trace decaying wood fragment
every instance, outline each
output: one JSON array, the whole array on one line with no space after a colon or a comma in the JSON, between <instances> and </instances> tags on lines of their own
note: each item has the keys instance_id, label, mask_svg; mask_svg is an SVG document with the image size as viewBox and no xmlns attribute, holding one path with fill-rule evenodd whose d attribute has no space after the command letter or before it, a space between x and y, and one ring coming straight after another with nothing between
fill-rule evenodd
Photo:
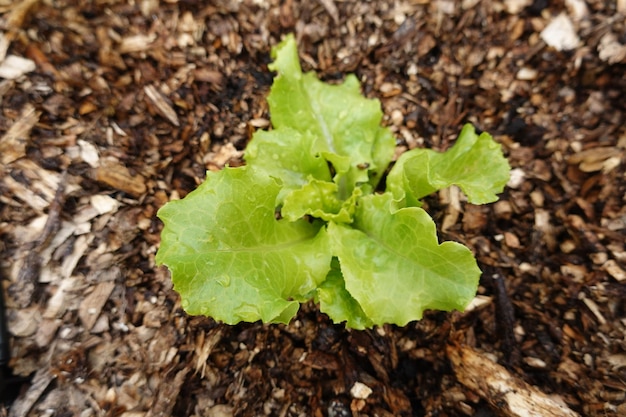
<instances>
[{"instance_id":1,"label":"decaying wood fragment","mask_svg":"<svg viewBox=\"0 0 626 417\"><path fill-rule=\"evenodd\" d=\"M602 171L606 174L618 166L621 162L622 152L618 147L598 147L596 148L591 148L577 153L571 156L567 161L571 164L578 164L581 171L588 172Z\"/></svg>"},{"instance_id":2,"label":"decaying wood fragment","mask_svg":"<svg viewBox=\"0 0 626 417\"><path fill-rule=\"evenodd\" d=\"M603 36L597 48L599 56L601 60L606 61L610 64L622 63L626 62L626 45L620 42L615 34L611 33L607 33L607 34Z\"/></svg>"},{"instance_id":3,"label":"decaying wood fragment","mask_svg":"<svg viewBox=\"0 0 626 417\"><path fill-rule=\"evenodd\" d=\"M47 368L42 368L36 373L26 394L22 396L16 401L12 405L9 412L9 417L26 416L36 402L37 402L49 385L55 378Z\"/></svg>"},{"instance_id":4,"label":"decaying wood fragment","mask_svg":"<svg viewBox=\"0 0 626 417\"><path fill-rule=\"evenodd\" d=\"M0 164L5 165L24 156L25 152L26 143L32 129L39 119L41 113L36 111L32 104L26 104L22 110L18 120L12 125L0 139Z\"/></svg>"},{"instance_id":5,"label":"decaying wood fragment","mask_svg":"<svg viewBox=\"0 0 626 417\"><path fill-rule=\"evenodd\" d=\"M461 383L479 395L490 404L499 415L506 417L569 417L580 416L565 405L561 404L508 371L502 366L494 362L485 355L468 346L454 345L449 345L446 350L453 367L456 376Z\"/></svg>"},{"instance_id":6,"label":"decaying wood fragment","mask_svg":"<svg viewBox=\"0 0 626 417\"><path fill-rule=\"evenodd\" d=\"M323 6L326 10L333 20L335 24L339 24L339 13L337 7L334 2L333 0L319 0L319 1Z\"/></svg>"},{"instance_id":7,"label":"decaying wood fragment","mask_svg":"<svg viewBox=\"0 0 626 417\"><path fill-rule=\"evenodd\" d=\"M609 273L614 279L620 282L626 281L626 271L623 270L615 260L607 260L602 267L605 271Z\"/></svg>"},{"instance_id":8,"label":"decaying wood fragment","mask_svg":"<svg viewBox=\"0 0 626 417\"><path fill-rule=\"evenodd\" d=\"M52 75L56 80L60 80L62 77L58 70L56 68L49 60L45 53L35 44L29 44L26 50L26 57L33 61L39 68L44 73Z\"/></svg>"},{"instance_id":9,"label":"decaying wood fragment","mask_svg":"<svg viewBox=\"0 0 626 417\"><path fill-rule=\"evenodd\" d=\"M130 36L123 38L120 44L119 49L119 53L123 54L127 53L140 52L144 52L148 50L152 45L152 44L157 38L156 34L152 34L146 35L140 34L138 35Z\"/></svg>"},{"instance_id":10,"label":"decaying wood fragment","mask_svg":"<svg viewBox=\"0 0 626 417\"><path fill-rule=\"evenodd\" d=\"M207 361L215 346L218 344L222 337L223 333L222 327L218 327L207 334L203 333L200 333L196 342L195 352L196 356L195 373L199 373L204 379L207 365Z\"/></svg>"},{"instance_id":11,"label":"decaying wood fragment","mask_svg":"<svg viewBox=\"0 0 626 417\"><path fill-rule=\"evenodd\" d=\"M15 30L21 27L25 20L31 8L39 2L39 0L24 0L22 1L17 1L13 6L13 7L5 18L6 20L6 27Z\"/></svg>"},{"instance_id":12,"label":"decaying wood fragment","mask_svg":"<svg viewBox=\"0 0 626 417\"><path fill-rule=\"evenodd\" d=\"M0 78L0 142L0 186L0 269L3 273L11 356L6 362L16 376L38 375L10 385L23 396L12 406L13 415L118 415L143 417L178 414L229 417L236 415L492 415L481 396L509 407L515 395L535 401L516 381L532 382L517 369L527 369L538 391L588 417L626 416L626 358L620 344L626 331L623 314L626 297L626 208L623 203L626 148L623 101L624 24L626 0L609 2L508 0L497 2L433 0L354 2L339 0L194 2L143 0L72 1L0 0L0 63L12 54L14 80ZM445 239L466 242L486 269L480 292L464 314L428 312L422 321L404 327L384 326L370 333L343 330L307 302L290 325L248 324L225 326L183 313L167 269L154 267L162 226L155 212L169 200L181 198L204 179L205 171L240 165L245 147L256 129L272 129L267 98L274 74L268 70L271 48L287 32L297 33L302 68L334 84L355 71L368 98L378 98L387 125L397 141L395 156L414 148L446 149L465 120L495 135L512 167L511 180L497 205L472 206L454 189L426 198ZM457 372L478 386L476 393L460 383L442 352L454 326L455 340L483 349L473 366L457 347ZM495 351L508 373L488 366ZM371 389L364 392L349 392L358 380ZM52 203L62 182L65 202ZM544 31L561 12L560 25ZM0 403L0 417L9 413Z\"/></svg>"},{"instance_id":13,"label":"decaying wood fragment","mask_svg":"<svg viewBox=\"0 0 626 417\"><path fill-rule=\"evenodd\" d=\"M82 300L78 312L79 318L87 330L91 330L96 322L107 300L109 299L110 295L115 287L115 282L111 281L99 283L91 293Z\"/></svg>"},{"instance_id":14,"label":"decaying wood fragment","mask_svg":"<svg viewBox=\"0 0 626 417\"><path fill-rule=\"evenodd\" d=\"M164 117L170 121L173 125L178 126L180 125L177 114L171 106L163 95L152 85L144 86L144 91L146 95L149 100L156 108L160 115Z\"/></svg>"},{"instance_id":15,"label":"decaying wood fragment","mask_svg":"<svg viewBox=\"0 0 626 417\"><path fill-rule=\"evenodd\" d=\"M127 168L110 160L101 160L101 166L96 169L96 180L104 183L116 189L124 192L136 197L143 195L146 191L145 179L139 175L132 175Z\"/></svg>"},{"instance_id":16,"label":"decaying wood fragment","mask_svg":"<svg viewBox=\"0 0 626 417\"><path fill-rule=\"evenodd\" d=\"M152 407L146 415L146 417L162 417L171 415L176 402L175 401L179 394L182 386L185 381L186 376L190 369L188 368L184 368L176 373L176 375L172 378L168 376L167 380L163 380L159 388L159 393Z\"/></svg>"},{"instance_id":17,"label":"decaying wood fragment","mask_svg":"<svg viewBox=\"0 0 626 417\"><path fill-rule=\"evenodd\" d=\"M27 307L32 301L32 296L35 290L41 266L41 260L40 253L50 242L55 233L60 228L60 217L63 205L65 201L65 187L67 176L65 171L61 177L54 198L49 206L48 217L41 235L38 239L27 244L25 248L26 255L23 260L21 268L19 269L17 281L13 283L9 286L8 291L11 296L21 308Z\"/></svg>"}]
</instances>

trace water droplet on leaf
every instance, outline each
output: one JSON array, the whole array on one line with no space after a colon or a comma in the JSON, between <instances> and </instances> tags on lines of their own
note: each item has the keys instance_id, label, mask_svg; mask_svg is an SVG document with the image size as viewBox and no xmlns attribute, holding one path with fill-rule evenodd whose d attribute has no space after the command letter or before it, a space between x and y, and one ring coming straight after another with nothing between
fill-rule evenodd
<instances>
[{"instance_id":1,"label":"water droplet on leaf","mask_svg":"<svg viewBox=\"0 0 626 417\"><path fill-rule=\"evenodd\" d=\"M222 287L229 287L231 282L231 279L229 275L221 275L217 277L216 280Z\"/></svg>"}]
</instances>

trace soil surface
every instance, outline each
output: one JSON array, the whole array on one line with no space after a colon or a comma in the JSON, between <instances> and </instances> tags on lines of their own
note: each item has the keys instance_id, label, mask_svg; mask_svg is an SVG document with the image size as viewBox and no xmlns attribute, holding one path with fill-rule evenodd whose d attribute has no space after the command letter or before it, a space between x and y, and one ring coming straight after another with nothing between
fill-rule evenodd
<instances>
[{"instance_id":1,"label":"soil surface","mask_svg":"<svg viewBox=\"0 0 626 417\"><path fill-rule=\"evenodd\" d=\"M9 344L0 415L23 416L479 416L483 415L626 416L626 45L626 1L336 0L214 0L0 0L0 258ZM401 328L390 325L366 331L351 331L329 321L313 304L304 305L291 325L240 324L232 327L184 314L165 268L154 267L161 226L155 211L169 200L183 197L203 181L205 171L242 163L242 152L255 129L270 127L266 100L273 75L267 67L271 47L292 31L297 36L303 68L328 81L339 81L349 72L359 76L366 96L380 99L387 124L397 136L398 152L424 146L446 150L466 121L500 141L512 167L512 180L497 204L472 206L454 189L426 198L444 240L455 240L472 248L483 271L478 296L466 312L429 312L424 319Z\"/></svg>"}]
</instances>

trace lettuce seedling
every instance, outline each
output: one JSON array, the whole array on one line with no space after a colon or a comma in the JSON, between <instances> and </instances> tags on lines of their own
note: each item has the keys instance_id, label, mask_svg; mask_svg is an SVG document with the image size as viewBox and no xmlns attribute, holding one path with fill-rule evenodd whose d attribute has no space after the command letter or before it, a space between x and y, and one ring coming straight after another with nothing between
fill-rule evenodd
<instances>
[{"instance_id":1,"label":"lettuce seedling","mask_svg":"<svg viewBox=\"0 0 626 417\"><path fill-rule=\"evenodd\" d=\"M379 184L394 156L395 140L389 129L381 125L382 114L379 101L362 97L357 77L349 74L341 85L330 85L317 79L314 73L302 73L294 37L289 36L271 51L274 61L269 68L277 73L268 100L273 130L256 132L245 151L245 166L207 173L205 182L183 199L168 203L157 212L164 225L156 262L170 268L175 290L180 293L182 306L189 314L210 316L229 324L258 321L288 324L302 303L313 298L333 321L358 329L389 323L400 325L421 318L425 309L463 310L475 295L481 272L469 248L455 242L439 243L434 222L421 206L420 199L449 185L457 185L472 203L482 204L495 201L509 179L509 166L499 146L486 132L478 136L471 125L464 126L454 145L444 153L420 148L403 153L388 173L384 184Z\"/></svg>"}]
</instances>

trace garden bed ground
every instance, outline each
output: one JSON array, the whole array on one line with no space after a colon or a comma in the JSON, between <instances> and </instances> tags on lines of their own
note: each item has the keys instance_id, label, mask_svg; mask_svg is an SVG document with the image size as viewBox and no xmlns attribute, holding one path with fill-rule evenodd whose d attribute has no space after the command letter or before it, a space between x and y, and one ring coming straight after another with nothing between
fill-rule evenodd
<instances>
[{"instance_id":1,"label":"garden bed ground","mask_svg":"<svg viewBox=\"0 0 626 417\"><path fill-rule=\"evenodd\" d=\"M626 100L625 1L432 0L203 1L111 0L0 0L0 262L10 340L9 379L0 415L59 416L466 416L515 415L543 406L537 415L626 416ZM465 121L489 132L501 143L513 169L513 179L498 203L479 207L468 205L455 189L429 197L426 202L445 239L459 241L473 249L484 272L476 301L465 313L429 312L423 320L403 327L386 326L368 331L351 331L332 323L311 304L305 305L291 325L243 324L225 327L207 318L186 316L165 269L154 266L161 225L154 214L167 200L183 197L203 180L205 171L240 164L243 149L255 128L269 128L266 98L273 76L267 69L270 48L287 32L297 34L303 67L330 82L356 72L368 97L380 99L388 124L398 137L398 152L420 146L447 149Z\"/></svg>"}]
</instances>

